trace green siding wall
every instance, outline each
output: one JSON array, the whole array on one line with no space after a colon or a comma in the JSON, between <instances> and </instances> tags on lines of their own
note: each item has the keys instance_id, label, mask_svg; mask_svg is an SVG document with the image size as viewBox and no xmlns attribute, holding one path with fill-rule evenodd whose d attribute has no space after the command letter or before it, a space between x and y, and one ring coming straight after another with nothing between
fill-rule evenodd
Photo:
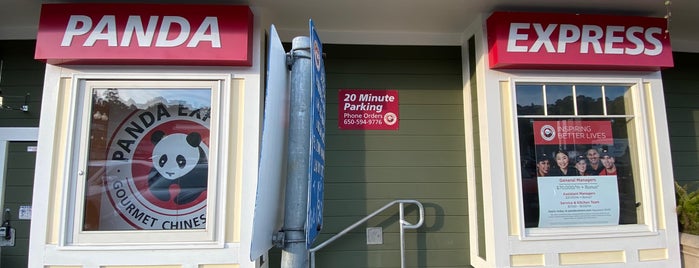
<instances>
[{"instance_id":1,"label":"green siding wall","mask_svg":"<svg viewBox=\"0 0 699 268\"><path fill-rule=\"evenodd\" d=\"M460 47L324 45L327 87L326 160L324 226L316 244L323 241L395 199L415 199L423 203L426 211L424 227L415 230L406 230L406 266L411 267L463 267L469 264L468 221L464 139L462 80ZM316 253L316 267L358 268L365 267L400 267L400 240L397 219L397 205ZM338 130L338 93L339 89L394 89L399 91L400 117L400 129L396 131ZM380 245L366 245L366 227L382 226L384 243ZM417 222L417 212L412 205L406 208L407 220L412 223ZM271 254L271 267L278 267L279 254Z\"/></svg>"},{"instance_id":2,"label":"green siding wall","mask_svg":"<svg viewBox=\"0 0 699 268\"><path fill-rule=\"evenodd\" d=\"M10 142L8 148L7 168L5 179L4 202L2 210L10 209L11 213L11 226L16 229L15 236L15 247L2 247L0 250L1 256L0 263L1 267L27 267L30 226L30 220L19 220L18 215L20 206L31 206L32 202L32 197L34 173L34 165L36 158L36 152L27 152L27 147L32 146L37 146L36 142Z\"/></svg>"},{"instance_id":3,"label":"green siding wall","mask_svg":"<svg viewBox=\"0 0 699 268\"><path fill-rule=\"evenodd\" d=\"M25 112L5 109L0 110L0 127L38 127L45 68L45 64L34 59L35 40L2 40L0 43L0 58L3 64L0 80L0 89L4 98L4 106L20 107L24 104L26 95L29 94L29 111Z\"/></svg>"},{"instance_id":4,"label":"green siding wall","mask_svg":"<svg viewBox=\"0 0 699 268\"><path fill-rule=\"evenodd\" d=\"M699 74L699 53L674 53L675 67L662 71L664 92L666 105L671 146L674 177L681 184L686 184L692 182L699 182L699 78L696 74Z\"/></svg>"}]
</instances>

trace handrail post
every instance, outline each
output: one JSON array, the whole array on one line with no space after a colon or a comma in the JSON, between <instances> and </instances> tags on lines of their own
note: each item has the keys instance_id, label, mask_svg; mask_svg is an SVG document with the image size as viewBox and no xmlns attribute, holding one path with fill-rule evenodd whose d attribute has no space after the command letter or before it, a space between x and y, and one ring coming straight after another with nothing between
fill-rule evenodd
<instances>
[{"instance_id":1,"label":"handrail post","mask_svg":"<svg viewBox=\"0 0 699 268\"><path fill-rule=\"evenodd\" d=\"M310 268L315 268L315 251L310 251Z\"/></svg>"},{"instance_id":2,"label":"handrail post","mask_svg":"<svg viewBox=\"0 0 699 268\"><path fill-rule=\"evenodd\" d=\"M400 250L401 264L401 268L404 268L405 263L404 244L404 203L402 202L400 203L399 204L399 222L400 242Z\"/></svg>"}]
</instances>

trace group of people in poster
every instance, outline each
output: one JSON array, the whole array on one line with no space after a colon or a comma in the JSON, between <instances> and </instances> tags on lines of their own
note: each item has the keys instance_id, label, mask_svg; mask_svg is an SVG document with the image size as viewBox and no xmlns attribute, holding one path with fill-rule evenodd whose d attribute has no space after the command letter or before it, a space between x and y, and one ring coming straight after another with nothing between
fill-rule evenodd
<instances>
[{"instance_id":1,"label":"group of people in poster","mask_svg":"<svg viewBox=\"0 0 699 268\"><path fill-rule=\"evenodd\" d=\"M567 151L559 149L554 152L551 156L546 153L542 153L537 156L536 163L536 177L555 176L585 176L608 175L616 175L618 173L614 156L606 149L590 148L582 153L577 152L572 154ZM573 162L571 165L571 158L573 158Z\"/></svg>"}]
</instances>

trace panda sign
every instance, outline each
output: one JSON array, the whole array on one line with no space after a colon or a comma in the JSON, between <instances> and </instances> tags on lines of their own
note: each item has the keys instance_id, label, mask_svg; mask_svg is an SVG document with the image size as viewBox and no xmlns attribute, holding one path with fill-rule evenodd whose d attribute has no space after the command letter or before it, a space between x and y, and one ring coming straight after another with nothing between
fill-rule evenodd
<instances>
[{"instance_id":1,"label":"panda sign","mask_svg":"<svg viewBox=\"0 0 699 268\"><path fill-rule=\"evenodd\" d=\"M159 101L147 101L145 107L133 110L109 128L112 134L107 145L105 172L103 183L99 230L129 230L138 229L161 230L184 229L204 229L206 225L206 207L208 172L210 107L195 107L191 103L168 101L161 97ZM117 109L111 106L110 110Z\"/></svg>"}]
</instances>

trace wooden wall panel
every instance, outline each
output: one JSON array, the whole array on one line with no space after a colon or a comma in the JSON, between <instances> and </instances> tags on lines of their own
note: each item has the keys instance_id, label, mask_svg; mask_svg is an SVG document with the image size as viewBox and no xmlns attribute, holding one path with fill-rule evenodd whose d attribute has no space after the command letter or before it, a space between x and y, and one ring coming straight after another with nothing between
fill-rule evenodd
<instances>
[{"instance_id":1,"label":"wooden wall panel","mask_svg":"<svg viewBox=\"0 0 699 268\"><path fill-rule=\"evenodd\" d=\"M0 109L0 127L38 127L41 104L45 68L45 64L33 59L35 44L35 40L2 40L0 43L0 58L3 66L0 75L0 89L2 92L4 109ZM25 112L17 110L8 109L7 106L14 108L18 108L25 104L25 97L29 94L28 101L29 111Z\"/></svg>"},{"instance_id":2,"label":"wooden wall panel","mask_svg":"<svg viewBox=\"0 0 699 268\"><path fill-rule=\"evenodd\" d=\"M697 75L699 71L699 53L677 53L673 54L676 66L662 71L664 93L668 118L668 123L672 154L674 178L682 184L699 182L699 79Z\"/></svg>"},{"instance_id":3,"label":"wooden wall panel","mask_svg":"<svg viewBox=\"0 0 699 268\"><path fill-rule=\"evenodd\" d=\"M415 199L425 204L426 214L425 225L420 230L406 230L407 267L468 267L468 221L461 63L460 47L329 45L324 45L327 87L326 161L324 227L317 242L321 242L391 201L397 199ZM396 267L400 266L398 225L397 220L398 210L397 206L381 214L317 253L316 267L360 268L365 267ZM338 93L339 89L383 89L398 90L400 109L400 127L398 131L360 130L338 130ZM383 227L384 245L367 245L365 228ZM414 207L406 206L407 221L417 222L417 214ZM273 268L279 256L273 254L270 258Z\"/></svg>"}]
</instances>

